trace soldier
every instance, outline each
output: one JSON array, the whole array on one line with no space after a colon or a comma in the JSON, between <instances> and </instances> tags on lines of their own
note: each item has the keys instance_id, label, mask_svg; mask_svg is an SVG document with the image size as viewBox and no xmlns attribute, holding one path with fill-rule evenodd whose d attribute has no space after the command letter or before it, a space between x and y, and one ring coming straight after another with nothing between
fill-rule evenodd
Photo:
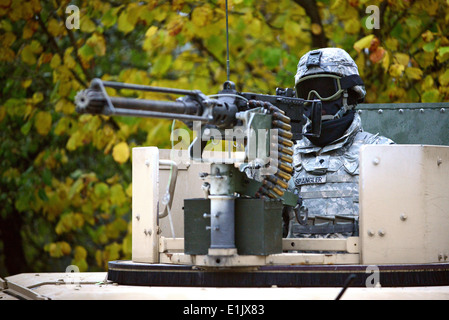
<instances>
[{"instance_id":1,"label":"soldier","mask_svg":"<svg viewBox=\"0 0 449 320\"><path fill-rule=\"evenodd\" d=\"M363 102L366 92L356 64L347 52L338 48L324 48L309 52L300 59L295 77L296 93L299 98L310 99L318 99L322 100L321 132L320 136L314 136L311 131L311 111L305 106L305 114L309 119L303 130L304 137L296 142L294 149L294 174L289 184L289 188L300 195L303 201L301 210L290 211L288 237L298 237L311 236L304 234L305 227L306 218L321 216L329 217L342 216L357 222L358 218L358 187L359 149L364 144L393 144L393 140L363 131L359 114L354 110L358 102ZM320 236L326 236L326 230L321 227ZM344 232L345 236L352 234Z\"/></svg>"}]
</instances>

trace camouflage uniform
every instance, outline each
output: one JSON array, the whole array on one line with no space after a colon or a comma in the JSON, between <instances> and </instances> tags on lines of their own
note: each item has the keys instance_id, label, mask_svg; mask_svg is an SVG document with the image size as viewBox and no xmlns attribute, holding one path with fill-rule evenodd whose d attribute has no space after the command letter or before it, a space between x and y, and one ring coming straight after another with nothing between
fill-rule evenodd
<instances>
[{"instance_id":1,"label":"camouflage uniform","mask_svg":"<svg viewBox=\"0 0 449 320\"><path fill-rule=\"evenodd\" d=\"M360 115L355 114L353 122L344 135L333 143L322 148L315 146L305 137L297 142L294 148L293 164L295 171L290 183L290 189L298 191L303 200L303 205L307 208L309 217L320 216L336 217L334 215L353 217L358 218L358 191L359 157L360 147L364 144L390 144L395 143L388 138L362 131ZM290 232L289 237L295 237L299 236ZM293 219L293 224L299 223Z\"/></svg>"},{"instance_id":2,"label":"camouflage uniform","mask_svg":"<svg viewBox=\"0 0 449 320\"><path fill-rule=\"evenodd\" d=\"M294 154L293 158L294 172L293 176L289 183L290 191L298 192L303 199L303 205L308 211L308 217L325 216L333 218L335 215L351 217L357 220L359 211L358 200L359 152L362 144L393 144L393 141L385 137L363 131L359 114L355 112L353 121L343 135L332 142L322 147L315 145L306 137L298 141L294 147ZM310 68L306 68L307 54L299 60L296 82L303 76L320 73L330 73L344 76L358 74L357 67L350 56L344 50L333 48L326 48L327 52L321 56L321 65ZM296 218L291 216L288 237L306 237L311 235L295 233L295 228L298 224ZM364 86L359 86L352 88L362 99L365 94ZM352 109L356 106L350 105L347 110ZM308 127L304 126L304 133Z\"/></svg>"}]
</instances>

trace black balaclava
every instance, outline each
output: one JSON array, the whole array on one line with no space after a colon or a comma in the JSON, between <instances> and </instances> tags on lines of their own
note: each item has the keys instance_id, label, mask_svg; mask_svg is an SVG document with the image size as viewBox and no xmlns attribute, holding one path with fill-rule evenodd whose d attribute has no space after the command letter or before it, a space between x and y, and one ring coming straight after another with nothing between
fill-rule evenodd
<instances>
[{"instance_id":1,"label":"black balaclava","mask_svg":"<svg viewBox=\"0 0 449 320\"><path fill-rule=\"evenodd\" d=\"M345 113L341 118L322 121L321 128L321 133L319 137L315 137L307 134L311 131L311 126L310 123L306 129L306 136L315 146L323 147L331 143L342 136L346 131L349 127L354 119L355 111L352 109ZM322 101L322 115L334 115L340 110L343 105L343 97L341 96L335 100L329 101ZM349 90L349 94L347 103L350 105L357 103L357 99L354 96L352 90ZM304 114L308 117L310 116L306 109Z\"/></svg>"}]
</instances>

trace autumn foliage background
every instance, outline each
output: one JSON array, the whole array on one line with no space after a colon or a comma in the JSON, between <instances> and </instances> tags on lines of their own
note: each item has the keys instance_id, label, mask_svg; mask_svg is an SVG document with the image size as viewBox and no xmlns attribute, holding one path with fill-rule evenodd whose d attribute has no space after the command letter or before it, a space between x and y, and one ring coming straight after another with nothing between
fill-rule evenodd
<instances>
[{"instance_id":1,"label":"autumn foliage background","mask_svg":"<svg viewBox=\"0 0 449 320\"><path fill-rule=\"evenodd\" d=\"M131 149L135 146L171 147L169 139L172 122L167 120L80 115L75 112L74 99L76 92L86 87L93 78L151 85L200 90L207 94L215 94L226 80L225 1L160 0L134 1L38 1L0 0L0 71L1 75L0 120L0 276L25 272L64 271L68 265L75 264L83 271L104 271L109 260L131 258ZM329 46L342 47L350 53L357 63L368 92L365 102L432 102L449 101L449 0L386 0L382 1L354 0L229 0L231 80L236 83L238 90L274 94L275 87L293 87L298 58L310 49ZM380 16L380 29L367 29L365 23L369 16L365 10L368 5L378 5ZM66 12L67 5L76 5L80 10L80 29L66 29L65 22L72 12Z\"/></svg>"}]
</instances>

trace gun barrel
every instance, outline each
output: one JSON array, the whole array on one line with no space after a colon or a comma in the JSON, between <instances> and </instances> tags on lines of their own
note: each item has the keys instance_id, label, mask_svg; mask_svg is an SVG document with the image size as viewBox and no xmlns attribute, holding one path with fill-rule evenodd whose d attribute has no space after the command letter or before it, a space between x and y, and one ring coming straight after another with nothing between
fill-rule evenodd
<instances>
[{"instance_id":1,"label":"gun barrel","mask_svg":"<svg viewBox=\"0 0 449 320\"><path fill-rule=\"evenodd\" d=\"M168 101L150 100L119 97L107 97L99 90L89 88L78 93L75 99L77 111L81 113L87 113L113 115L144 117L175 119L190 121L208 121L208 119L199 115L201 107L200 104L193 100L187 101ZM186 91L181 89L178 93Z\"/></svg>"}]
</instances>

